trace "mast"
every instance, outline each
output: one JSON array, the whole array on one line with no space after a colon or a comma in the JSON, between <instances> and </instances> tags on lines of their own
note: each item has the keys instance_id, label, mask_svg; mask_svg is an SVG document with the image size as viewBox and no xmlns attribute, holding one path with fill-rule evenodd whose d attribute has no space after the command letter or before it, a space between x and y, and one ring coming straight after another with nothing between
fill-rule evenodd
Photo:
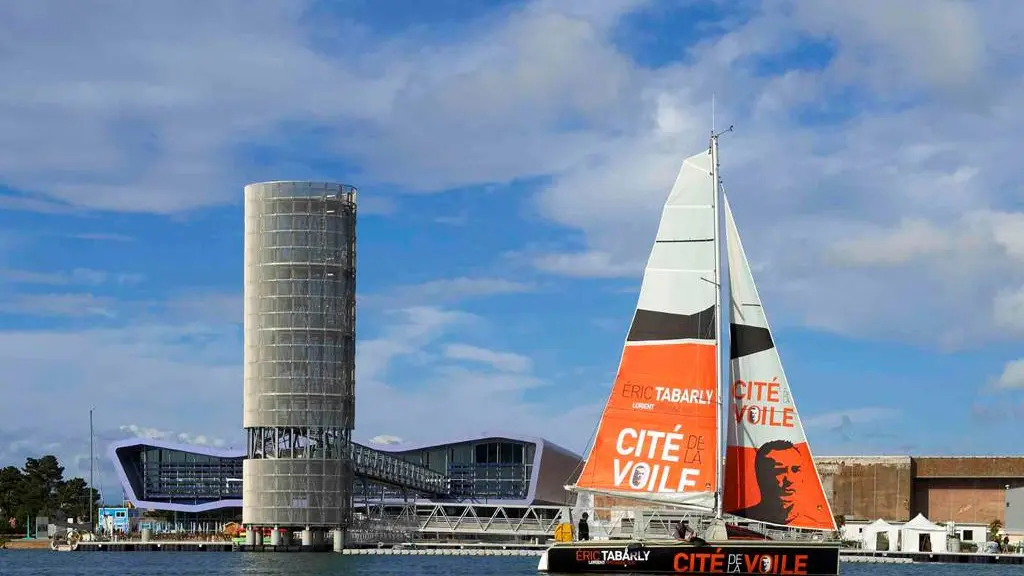
<instances>
[{"instance_id":1,"label":"mast","mask_svg":"<svg viewBox=\"0 0 1024 576\"><path fill-rule=\"evenodd\" d=\"M719 207L719 195L718 136L712 128L710 147L712 180L714 189L712 206L714 213L714 275L713 282L715 286L715 362L716 430L716 456L715 519L721 519L723 515L723 478L724 474L722 462L723 445L722 426L722 362L721 319L722 283L721 264L720 259L721 243Z\"/></svg>"},{"instance_id":2,"label":"mast","mask_svg":"<svg viewBox=\"0 0 1024 576\"><path fill-rule=\"evenodd\" d=\"M89 526L90 532L95 532L94 519L93 515L94 513L94 476L94 455L93 451L94 445L93 412L95 407L91 407L89 413L90 443L90 469L88 493L89 519Z\"/></svg>"},{"instance_id":3,"label":"mast","mask_svg":"<svg viewBox=\"0 0 1024 576\"><path fill-rule=\"evenodd\" d=\"M714 216L714 275L713 282L715 286L715 338L716 344L715 353L716 427L716 477L715 500L715 518L720 520L723 516L725 470L724 459L725 441L723 427L723 395L728 393L723 387L722 334L722 307L723 275L721 267L721 250L722 246L721 221L719 201L721 194L718 142L720 135L733 131L733 125L720 132L715 132L715 103L713 94L712 99L712 126L710 144L712 186L713 186L712 205Z\"/></svg>"}]
</instances>

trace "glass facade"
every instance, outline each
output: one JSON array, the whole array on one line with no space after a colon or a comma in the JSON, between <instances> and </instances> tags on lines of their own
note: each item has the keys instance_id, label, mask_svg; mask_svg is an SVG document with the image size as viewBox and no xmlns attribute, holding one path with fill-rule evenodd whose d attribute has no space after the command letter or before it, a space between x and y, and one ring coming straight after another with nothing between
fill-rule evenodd
<instances>
[{"instance_id":1,"label":"glass facade","mask_svg":"<svg viewBox=\"0 0 1024 576\"><path fill-rule=\"evenodd\" d=\"M395 453L396 456L446 475L449 479L449 493L452 499L460 501L515 500L526 499L529 489L535 451L535 444L495 438L434 447L426 449ZM399 490L369 483L362 486L357 485L356 492L368 499L375 497L402 497L403 493Z\"/></svg>"},{"instance_id":2,"label":"glass facade","mask_svg":"<svg viewBox=\"0 0 1024 576\"><path fill-rule=\"evenodd\" d=\"M495 438L390 454L410 463L426 467L447 477L450 499L460 502L481 502L526 499L529 491L536 446L532 443ZM135 493L141 500L182 504L201 504L221 500L241 499L243 456L219 457L157 447L138 446L118 449L118 456ZM273 434L275 429L258 428L250 430L262 434L250 435L249 458L273 458L285 451L294 458L309 457L325 446L330 450L334 439L324 440L322 430L302 430L290 435ZM404 499L436 499L436 497L357 477L353 488L355 500ZM297 442L307 438L319 439L323 442Z\"/></svg>"},{"instance_id":3,"label":"glass facade","mask_svg":"<svg viewBox=\"0 0 1024 576\"><path fill-rule=\"evenodd\" d=\"M163 448L141 446L136 449L118 451L126 473L137 496L142 500L183 504L198 504L227 499L240 499L242 494L242 456L226 458Z\"/></svg>"}]
</instances>

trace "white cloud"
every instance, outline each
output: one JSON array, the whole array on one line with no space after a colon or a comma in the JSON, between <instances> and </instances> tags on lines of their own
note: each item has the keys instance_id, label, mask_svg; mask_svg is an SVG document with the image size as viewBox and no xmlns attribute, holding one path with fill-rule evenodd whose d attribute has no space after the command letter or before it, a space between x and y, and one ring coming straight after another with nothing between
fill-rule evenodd
<instances>
[{"instance_id":1,"label":"white cloud","mask_svg":"<svg viewBox=\"0 0 1024 576\"><path fill-rule=\"evenodd\" d=\"M0 9L10 49L0 68L6 83L0 113L6 129L0 140L0 170L13 188L38 191L48 199L96 208L164 213L229 201L237 195L241 176L252 181L285 168L306 178L320 175L302 165L240 166L237 172L225 168L237 160L233 147L239 142L277 135L288 123L328 128L323 145L359 159L365 170L362 182L385 179L427 189L546 173L565 165L565 158L586 154L587 132L559 137L547 124L568 112L603 122L621 121L632 64L605 42L607 30L637 2L565 3L539 2L507 12L504 21L484 20L469 36L450 44L417 35L382 40L378 33L355 23L320 15L310 22L307 2L230 2L214 7L197 3L185 11L127 3L108 4L102 8L49 10L14 3ZM264 30L257 45L250 40L254 29ZM7 196L7 203L40 200ZM53 38L40 45L43 34Z\"/></svg>"},{"instance_id":2,"label":"white cloud","mask_svg":"<svg viewBox=\"0 0 1024 576\"><path fill-rule=\"evenodd\" d=\"M394 445L403 443L404 441L402 438L390 435L382 434L373 437L369 439L369 444L384 445Z\"/></svg>"},{"instance_id":3,"label":"white cloud","mask_svg":"<svg viewBox=\"0 0 1024 576\"><path fill-rule=\"evenodd\" d=\"M837 41L837 55L829 70L837 77L850 83L868 82L878 91L888 90L896 82L899 88L923 88L939 90L964 89L983 79L981 74L986 58L986 33L978 11L994 7L994 3L978 3L973 5L955 0L914 0L896 3L874 0L852 3L835 0L810 2L788 2L794 9L796 22L810 33Z\"/></svg>"},{"instance_id":4,"label":"white cloud","mask_svg":"<svg viewBox=\"0 0 1024 576\"><path fill-rule=\"evenodd\" d=\"M534 259L534 265L540 270L570 277L599 278L613 278L636 275L642 267L640 263L635 261L616 262L610 253L599 251L590 251L586 252L541 254Z\"/></svg>"},{"instance_id":5,"label":"white cloud","mask_svg":"<svg viewBox=\"0 0 1024 576\"><path fill-rule=\"evenodd\" d=\"M317 142L302 147L359 167L353 177L360 186L390 181L419 191L545 177L532 203L540 215L575 232L580 245L527 256L542 271L578 277L636 276L647 256L659 209L682 158L706 145L712 91L718 94L718 118L738 127L723 143L723 176L774 325L798 322L843 333L962 344L1018 329L1015 287L1023 285L1024 226L1014 204L1024 172L1015 152L1024 121L1016 96L1023 85L1015 29L1023 8L1017 3L778 1L728 20L728 30L690 46L677 62L653 69L626 56L620 23L637 2L537 2L481 20L468 34L434 38L416 30L397 40L348 21L306 23L302 3L232 1L176 6L130 2L53 8L40 1L0 5L4 90L0 97L0 182L20 192L0 194L0 206L54 212L91 208L168 213L235 201L242 184L287 172L298 177L333 177L289 155L290 125L316 129ZM208 436L226 436L239 420L239 297L226 296L130 310L100 295L55 295L5 299L9 310L132 321L103 329L0 333L0 360L30 394L10 400L15 422L41 412L56 383L74 384L52 417L66 417L94 391L113 399L130 398L141 422L173 430L175 411L220 422ZM532 290L529 283L498 278L453 278L398 290L377 301L397 311L376 327L378 337L359 340L360 431L394 430L405 437L422 436L420 418L434 435L501 426L575 437L596 423L598 403L586 402L568 411L534 399L551 383L533 375L481 373L446 364L444 347L484 320L446 307L465 297ZM788 70L783 61L808 34L837 49L829 62ZM281 162L254 167L238 160L237 145L280 141ZM416 363L419 377L391 381L402 363ZM436 421L438 405L465 418ZM188 320L169 321L172 308Z\"/></svg>"},{"instance_id":6,"label":"white cloud","mask_svg":"<svg viewBox=\"0 0 1024 576\"><path fill-rule=\"evenodd\" d=\"M445 357L454 360L466 360L488 364L498 370L505 372L523 373L528 372L532 369L533 364L531 359L520 354L496 351L466 344L455 343L446 346L444 352Z\"/></svg>"},{"instance_id":7,"label":"white cloud","mask_svg":"<svg viewBox=\"0 0 1024 576\"><path fill-rule=\"evenodd\" d=\"M1012 95L1021 85L1021 66L1001 61L997 52L1009 36L992 4L941 5L937 13L918 20L911 10L875 3L781 3L772 4L739 27L691 52L692 62L653 72L643 117L626 134L607 138L607 150L585 164L559 174L537 200L547 217L584 232L588 248L572 255L559 253L536 259L540 269L575 276L638 276L654 235L657 214L683 156L697 152L706 142L709 91L702 82L724 63L730 63L729 97L718 96L719 114L739 128L722 142L723 175L744 240L773 319L779 325L798 323L851 335L894 338L959 347L994 336L989 318L979 318L965 302L992 302L997 288L1018 277L1016 261L1020 248L1022 214L1011 210L1022 172L1012 157L1014 133L1024 126L1024 115L1010 109ZM768 76L753 66L793 48L793 39L807 33L830 40L839 52L823 69L787 70ZM839 91L853 89L857 95L854 117L826 108ZM960 96L977 88L979 78L1003 88L966 102ZM795 114L835 117L808 128L793 123ZM939 55L956 49L955 74ZM905 31L894 39L884 32L894 25ZM793 17L772 7L793 6ZM971 17L953 18L966 10Z\"/></svg>"},{"instance_id":8,"label":"white cloud","mask_svg":"<svg viewBox=\"0 0 1024 576\"><path fill-rule=\"evenodd\" d=\"M1024 334L1024 285L1015 289L1001 290L996 294L993 304L993 319L995 326L1012 334L1019 335Z\"/></svg>"},{"instance_id":9,"label":"white cloud","mask_svg":"<svg viewBox=\"0 0 1024 576\"><path fill-rule=\"evenodd\" d=\"M367 438L380 433L426 442L447 440L454 436L503 431L539 434L580 451L588 437L583 432L594 429L607 392L603 391L575 405L555 404L530 395L543 390L550 383L526 374L513 372L476 371L446 363L444 355L453 336L484 322L481 318L461 312L431 308L415 308L395 315L378 337L360 342L357 354L357 437ZM526 362L520 359L500 358L476 349L470 355L487 357L514 368L523 368ZM414 366L400 373L395 364L413 362ZM438 413L458 415L452 418L437 418ZM455 346L456 352L468 352Z\"/></svg>"},{"instance_id":10,"label":"white cloud","mask_svg":"<svg viewBox=\"0 0 1024 576\"><path fill-rule=\"evenodd\" d=\"M997 241L1008 251L1023 251L1021 233L1008 224L1021 217L1008 204L1024 174L1014 152L1024 121L1014 96L1023 85L1013 26L1023 8L1016 3L911 3L777 0L731 16L670 64L654 68L635 62L624 50L637 31L621 29L626 15L650 2L537 2L501 11L442 39L416 28L392 39L340 17L309 30L305 2L233 2L213 8L199 3L184 13L146 4L109 4L102 9L45 11L28 2L0 8L11 52L0 65L6 88L0 104L0 170L8 185L44 199L115 210L170 212L234 200L243 180L263 179L284 169L300 178L323 176L298 161L256 167L237 163L233 148L240 142L288 140L287 125L318 128L317 147L359 165L356 184L392 182L418 191L543 177L550 181L533 200L542 217L582 232L583 245L529 256L542 271L578 277L636 276L649 249L657 213L681 159L707 143L711 93L717 91L719 118L738 127L722 144L723 175L754 264L772 264L759 280L777 323L798 322L837 331L954 343L950 328L935 320L964 308L963 301L989 300L1010 273L1003 268L982 276L961 273L957 287L920 297L917 271L906 266L968 250L944 232L968 213L1007 220ZM785 60L806 40L820 40L834 55L819 64L786 67ZM885 261L891 270L843 271L852 264L876 266ZM255 49L249 36L252 29L266 30ZM875 231L873 240L848 236Z\"/></svg>"},{"instance_id":11,"label":"white cloud","mask_svg":"<svg viewBox=\"0 0 1024 576\"><path fill-rule=\"evenodd\" d=\"M1006 389L1019 389L1024 388L1024 359L1019 359L1007 363L996 382L996 387Z\"/></svg>"},{"instance_id":12,"label":"white cloud","mask_svg":"<svg viewBox=\"0 0 1024 576\"><path fill-rule=\"evenodd\" d=\"M134 437L153 440L171 440L186 444L191 444L203 446L221 447L225 446L229 443L222 438L209 437L203 434L197 434L186 432L178 432L168 431L132 424L119 426L119 430Z\"/></svg>"},{"instance_id":13,"label":"white cloud","mask_svg":"<svg viewBox=\"0 0 1024 576\"><path fill-rule=\"evenodd\" d=\"M19 392L5 399L4 427L47 426L64 427L66 422L81 421L91 405L96 407L97 425L108 429L117 426L110 421L128 413L152 431L183 429L198 423L209 427L207 437L229 437L240 428L241 370L239 362L241 338L238 326L221 323L205 323L203 318L170 315L161 318L143 316L101 327L0 331L0 360L10 381L17 383Z\"/></svg>"},{"instance_id":14,"label":"white cloud","mask_svg":"<svg viewBox=\"0 0 1024 576\"><path fill-rule=\"evenodd\" d=\"M152 440L163 440L173 436L172 432L160 430L154 428L146 427L131 424L118 426L120 431L130 434L135 437Z\"/></svg>"},{"instance_id":15,"label":"white cloud","mask_svg":"<svg viewBox=\"0 0 1024 576\"><path fill-rule=\"evenodd\" d=\"M956 239L926 221L914 219L902 221L895 229L890 230L880 229L859 238L840 241L833 248L837 260L841 263L856 265L902 265L919 258L928 258L950 250L956 246Z\"/></svg>"},{"instance_id":16,"label":"white cloud","mask_svg":"<svg viewBox=\"0 0 1024 576\"><path fill-rule=\"evenodd\" d=\"M975 210L951 219L904 220L891 228L875 225L846 225L844 238L824 247L823 252L807 248L809 260L831 272L816 279L809 274L807 284L775 287L790 301L803 296L806 319L811 323L859 335L883 335L959 348L1019 334L1024 330L1024 311L1015 288L1024 284L1023 213ZM826 297L843 299L842 308L828 302ZM991 314L978 314L979 308L991 310Z\"/></svg>"}]
</instances>

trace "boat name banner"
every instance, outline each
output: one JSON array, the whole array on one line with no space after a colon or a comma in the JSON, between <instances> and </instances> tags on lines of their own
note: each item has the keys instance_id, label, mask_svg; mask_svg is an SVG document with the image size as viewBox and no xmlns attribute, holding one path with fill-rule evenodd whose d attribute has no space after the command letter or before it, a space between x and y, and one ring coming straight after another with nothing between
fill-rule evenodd
<instances>
[{"instance_id":1,"label":"boat name banner","mask_svg":"<svg viewBox=\"0 0 1024 576\"><path fill-rule=\"evenodd\" d=\"M750 547L743 551L719 547L696 547L690 548L658 547L625 548L594 548L584 547L559 551L549 557L549 569L556 571L561 569L573 572L590 570L605 571L626 568L633 570L691 574L769 574L791 576L805 576L810 574L835 573L838 562L838 549L815 551L798 548L781 552L777 549L773 550ZM573 554L567 558L560 554Z\"/></svg>"},{"instance_id":2,"label":"boat name banner","mask_svg":"<svg viewBox=\"0 0 1024 576\"><path fill-rule=\"evenodd\" d=\"M721 573L726 574L745 573L792 575L806 575L808 559L807 554L791 554L722 553L720 549L713 552L681 552L674 555L673 568L676 573Z\"/></svg>"}]
</instances>

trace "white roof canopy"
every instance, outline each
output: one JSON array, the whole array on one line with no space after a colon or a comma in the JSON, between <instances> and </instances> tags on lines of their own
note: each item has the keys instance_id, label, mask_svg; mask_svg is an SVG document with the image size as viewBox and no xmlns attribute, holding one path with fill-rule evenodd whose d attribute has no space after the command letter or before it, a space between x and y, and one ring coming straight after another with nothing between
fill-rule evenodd
<instances>
[{"instance_id":1,"label":"white roof canopy","mask_svg":"<svg viewBox=\"0 0 1024 576\"><path fill-rule=\"evenodd\" d=\"M946 533L946 528L932 522L920 513L901 527L905 530L913 530L921 532L939 532Z\"/></svg>"}]
</instances>

